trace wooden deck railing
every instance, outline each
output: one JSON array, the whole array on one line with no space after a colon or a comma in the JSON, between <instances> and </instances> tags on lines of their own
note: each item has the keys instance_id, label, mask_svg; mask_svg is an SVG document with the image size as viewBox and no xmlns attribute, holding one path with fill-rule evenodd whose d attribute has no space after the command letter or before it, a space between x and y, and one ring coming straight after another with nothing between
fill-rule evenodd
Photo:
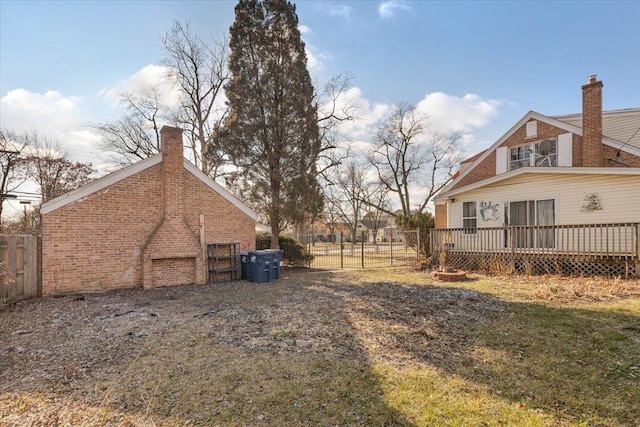
<instances>
[{"instance_id":1,"label":"wooden deck railing","mask_svg":"<svg viewBox=\"0 0 640 427\"><path fill-rule=\"evenodd\" d=\"M436 255L446 249L450 252L463 252L541 256L549 256L600 259L616 259L639 260L640 250L640 223L618 223L614 224L555 225L545 226L517 226L482 228L471 228L431 229L431 252Z\"/></svg>"}]
</instances>

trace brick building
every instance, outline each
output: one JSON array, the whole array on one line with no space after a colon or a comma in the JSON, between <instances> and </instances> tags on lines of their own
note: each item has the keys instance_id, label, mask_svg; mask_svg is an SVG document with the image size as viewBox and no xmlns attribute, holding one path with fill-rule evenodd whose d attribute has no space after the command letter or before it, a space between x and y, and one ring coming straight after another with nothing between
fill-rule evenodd
<instances>
[{"instance_id":1,"label":"brick building","mask_svg":"<svg viewBox=\"0 0 640 427\"><path fill-rule=\"evenodd\" d=\"M106 176L78 189L47 202L41 206L42 222L42 283L43 295L80 290L86 291L138 287L147 288L195 283L200 284L207 282L206 244L218 242L240 242L240 250L252 250L255 246L255 213L225 189L212 180L183 157L182 129L164 126L161 132L161 152L144 160Z\"/></svg>"}]
</instances>

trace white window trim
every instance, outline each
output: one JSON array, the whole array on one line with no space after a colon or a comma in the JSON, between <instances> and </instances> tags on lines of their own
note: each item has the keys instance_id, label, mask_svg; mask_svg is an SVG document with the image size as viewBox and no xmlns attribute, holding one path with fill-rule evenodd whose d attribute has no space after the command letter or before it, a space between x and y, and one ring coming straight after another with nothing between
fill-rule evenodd
<instances>
[{"instance_id":1,"label":"white window trim","mask_svg":"<svg viewBox=\"0 0 640 427\"><path fill-rule=\"evenodd\" d=\"M476 229L478 228L478 202L476 201L464 201L466 202L462 202L462 228L466 230L469 229L469 231L465 231L464 234L475 234L477 233ZM475 216L467 216L469 217L464 216L464 207L465 203L471 203L475 204ZM475 227L465 227L465 220L471 220L471 219L475 220Z\"/></svg>"},{"instance_id":2,"label":"white window trim","mask_svg":"<svg viewBox=\"0 0 640 427\"><path fill-rule=\"evenodd\" d=\"M522 144L510 147L509 146L508 155L508 166L509 170L514 170L519 169L523 167L531 166L531 153L533 153L532 143L525 143L527 144ZM522 147L526 147L530 154L529 155L529 164L514 168L512 166L512 162L513 162L511 153L513 149L524 148ZM520 159L516 162L522 163L524 159Z\"/></svg>"},{"instance_id":3,"label":"white window trim","mask_svg":"<svg viewBox=\"0 0 640 427\"><path fill-rule=\"evenodd\" d=\"M540 166L543 167L558 167L559 163L560 154L559 153L559 138L557 137L555 138L550 138L540 139L523 144L518 145L510 147L507 153L508 155L507 164L509 172L510 171L519 169L523 167L536 167L536 146L546 140L549 140L555 142L556 149L555 150L555 166ZM529 154L529 164L514 168L512 166L511 154L513 149L521 148L522 147L527 147Z\"/></svg>"}]
</instances>

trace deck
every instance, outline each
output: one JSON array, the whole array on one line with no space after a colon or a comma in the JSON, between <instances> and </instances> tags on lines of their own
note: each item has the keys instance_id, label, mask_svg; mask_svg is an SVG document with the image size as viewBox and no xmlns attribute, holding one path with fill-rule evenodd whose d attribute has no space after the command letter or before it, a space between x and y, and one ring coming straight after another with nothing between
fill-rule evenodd
<instances>
[{"instance_id":1,"label":"deck","mask_svg":"<svg viewBox=\"0 0 640 427\"><path fill-rule=\"evenodd\" d=\"M432 259L437 260L440 253L445 250L449 251L450 266L466 270L503 272L512 271L534 274L544 274L599 275L631 277L640 275L640 223L617 223L615 224L594 224L543 226L514 226L483 228L472 228L432 229L430 234Z\"/></svg>"}]
</instances>

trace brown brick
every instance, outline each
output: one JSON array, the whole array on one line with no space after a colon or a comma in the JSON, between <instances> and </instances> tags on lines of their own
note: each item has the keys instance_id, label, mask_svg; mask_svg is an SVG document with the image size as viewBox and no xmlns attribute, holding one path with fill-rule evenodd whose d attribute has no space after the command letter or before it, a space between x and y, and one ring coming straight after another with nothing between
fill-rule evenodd
<instances>
[{"instance_id":1,"label":"brown brick","mask_svg":"<svg viewBox=\"0 0 640 427\"><path fill-rule=\"evenodd\" d=\"M43 294L81 290L99 290L138 287L144 284L145 266L148 262L147 282L154 286L165 286L189 283L202 283L206 280L205 261L201 251L200 232L200 214L204 215L205 242L237 241L242 243L242 250L253 250L255 243L255 221L186 170L183 166L181 134L169 127L169 136L180 136L179 160L165 162L173 157L163 153L163 162L113 184L82 199L42 215L43 275ZM154 237L164 224L167 232L154 241ZM166 187L175 195L165 200ZM163 141L167 134L163 128Z\"/></svg>"}]
</instances>

